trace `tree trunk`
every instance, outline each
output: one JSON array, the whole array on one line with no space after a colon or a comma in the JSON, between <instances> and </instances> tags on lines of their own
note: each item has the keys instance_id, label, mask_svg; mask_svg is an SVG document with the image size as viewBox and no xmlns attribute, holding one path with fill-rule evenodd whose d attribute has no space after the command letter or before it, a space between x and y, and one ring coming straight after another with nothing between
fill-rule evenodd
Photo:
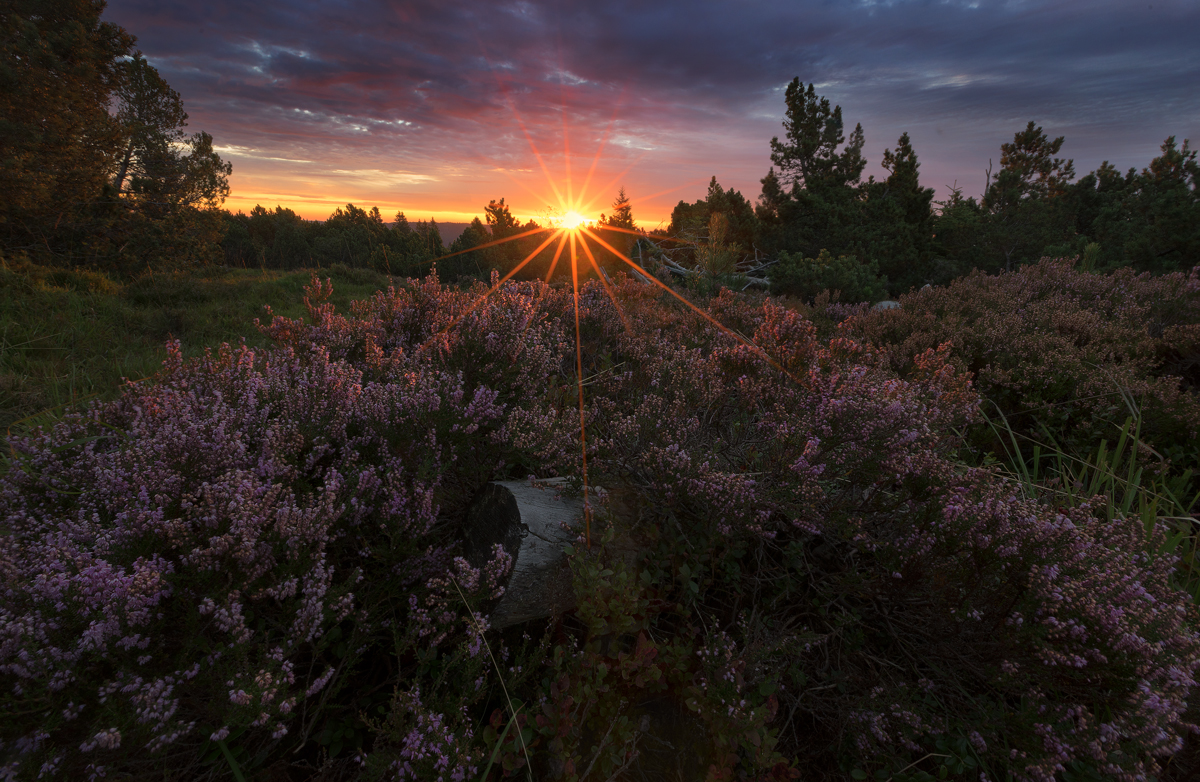
<instances>
[{"instance_id":1,"label":"tree trunk","mask_svg":"<svg viewBox=\"0 0 1200 782\"><path fill-rule=\"evenodd\" d=\"M120 192L125 178L127 174L131 161L134 144L133 140L131 139L119 169L115 182L115 189Z\"/></svg>"}]
</instances>

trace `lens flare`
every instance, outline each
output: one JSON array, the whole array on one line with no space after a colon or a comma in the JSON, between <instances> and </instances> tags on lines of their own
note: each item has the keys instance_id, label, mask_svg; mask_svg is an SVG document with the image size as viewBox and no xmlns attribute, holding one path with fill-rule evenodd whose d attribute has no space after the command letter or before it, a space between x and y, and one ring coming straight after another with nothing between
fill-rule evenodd
<instances>
[{"instance_id":1,"label":"lens flare","mask_svg":"<svg viewBox=\"0 0 1200 782\"><path fill-rule=\"evenodd\" d=\"M572 210L563 215L559 222L561 227L572 231L577 230L586 225L588 219L577 212Z\"/></svg>"},{"instance_id":2,"label":"lens flare","mask_svg":"<svg viewBox=\"0 0 1200 782\"><path fill-rule=\"evenodd\" d=\"M493 282L475 302L443 328L437 337L426 342L420 349L437 344L441 336L454 327L557 240L557 245L545 279L550 282L561 259L569 261L576 334L575 367L579 410L581 473L584 502L585 539L587 547L591 548L591 510L589 498L584 366L580 333L580 259L581 254L613 303L627 331L632 331L607 273L594 252L592 245L603 248L619 268L624 266L641 281L660 288L689 310L749 347L767 363L791 377L790 373L753 341L722 324L711 313L700 308L634 261L629 251L617 248L605 238L624 233L635 242L648 240L649 233L606 223L598 225L583 214L605 193L589 188L608 135L607 131L594 157L586 180L577 197L571 174L568 134L564 105L563 145L566 180L561 182L552 176L517 109L505 84L497 72L497 82L522 130L556 200L557 205L535 193L531 188L510 175L514 182L542 201L550 213L547 227L532 226L523 231L462 250L442 255L439 260L549 233L539 246L501 276L493 276ZM703 181L698 180L642 198L641 202ZM676 238L656 237L661 241L692 244ZM632 163L606 189L633 167Z\"/></svg>"}]
</instances>

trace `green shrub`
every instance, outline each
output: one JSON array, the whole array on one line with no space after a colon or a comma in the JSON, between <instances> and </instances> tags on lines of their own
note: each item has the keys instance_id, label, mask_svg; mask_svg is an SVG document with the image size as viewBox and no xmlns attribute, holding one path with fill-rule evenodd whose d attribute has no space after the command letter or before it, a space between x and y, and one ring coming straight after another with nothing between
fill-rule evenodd
<instances>
[{"instance_id":1,"label":"green shrub","mask_svg":"<svg viewBox=\"0 0 1200 782\"><path fill-rule=\"evenodd\" d=\"M779 262L770 270L771 294L795 296L810 301L824 290L840 291L840 301L847 303L879 301L887 297L886 279L880 277L877 262L862 263L854 256L839 256L835 258L822 249L817 258L808 258L781 252Z\"/></svg>"},{"instance_id":2,"label":"green shrub","mask_svg":"<svg viewBox=\"0 0 1200 782\"><path fill-rule=\"evenodd\" d=\"M1142 457L1158 465L1157 470L1181 470L1195 465L1200 457L1200 386L1196 368L1200 363L1200 270L1154 277L1125 269L1103 276L1075 270L1070 261L1045 259L1038 264L993 277L978 271L943 288L929 288L900 297L901 308L863 313L845 323L849 334L872 344L901 375L911 370L914 357L945 343L951 347L951 363L973 375L976 388L988 401L990 414L999 409L1022 441L1022 449L1028 456L1035 441L1050 446L1046 433L1068 452L1089 453L1130 414L1129 402L1140 408L1141 438L1152 450L1143 450Z\"/></svg>"}]
</instances>

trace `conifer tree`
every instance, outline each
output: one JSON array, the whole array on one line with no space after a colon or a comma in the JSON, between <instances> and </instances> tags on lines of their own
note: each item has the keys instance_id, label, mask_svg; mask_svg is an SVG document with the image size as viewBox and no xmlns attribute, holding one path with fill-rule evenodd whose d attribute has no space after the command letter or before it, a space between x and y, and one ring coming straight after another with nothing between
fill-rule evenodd
<instances>
[{"instance_id":1,"label":"conifer tree","mask_svg":"<svg viewBox=\"0 0 1200 782\"><path fill-rule=\"evenodd\" d=\"M995 174L988 173L988 184L981 203L986 215L984 226L986 241L993 251L988 271L1012 270L1017 263L1037 260L1047 246L1069 239L1074 232L1070 200L1063 197L1074 174L1073 161L1055 157L1065 140L1062 136L1051 141L1040 126L1031 120L1025 129L1016 133L1013 142L1001 145L1000 170Z\"/></svg>"},{"instance_id":2,"label":"conifer tree","mask_svg":"<svg viewBox=\"0 0 1200 782\"><path fill-rule=\"evenodd\" d=\"M788 86L785 93L786 110L783 125L786 132L785 139L781 142L777 136L770 141L772 162L779 167L782 176L797 185L812 188L830 178L836 165L837 148L844 140L841 106L831 108L829 100L816 94L814 84L808 84L806 89L797 76Z\"/></svg>"},{"instance_id":3,"label":"conifer tree","mask_svg":"<svg viewBox=\"0 0 1200 782\"><path fill-rule=\"evenodd\" d=\"M865 247L868 257L877 257L881 272L888 278L892 294L897 295L931 281L931 242L933 237L932 188L921 188L918 176L919 163L908 134L904 132L899 139L895 151L888 149L883 152L882 166L890 173L883 182L868 181L864 226L867 242L875 246Z\"/></svg>"},{"instance_id":4,"label":"conifer tree","mask_svg":"<svg viewBox=\"0 0 1200 782\"><path fill-rule=\"evenodd\" d=\"M1122 179L1110 165L1080 180L1080 188L1090 187L1100 204L1089 231L1100 246L1100 254L1106 268L1130 265L1142 271L1163 272L1188 269L1200 262L1200 168L1195 150L1191 150L1186 139L1180 148L1172 135L1162 145L1161 154L1138 174L1133 169Z\"/></svg>"},{"instance_id":5,"label":"conifer tree","mask_svg":"<svg viewBox=\"0 0 1200 782\"><path fill-rule=\"evenodd\" d=\"M636 227L632 215L631 203L625 192L625 188L621 185L616 199L612 205L613 213L607 220L607 225L632 230Z\"/></svg>"}]
</instances>

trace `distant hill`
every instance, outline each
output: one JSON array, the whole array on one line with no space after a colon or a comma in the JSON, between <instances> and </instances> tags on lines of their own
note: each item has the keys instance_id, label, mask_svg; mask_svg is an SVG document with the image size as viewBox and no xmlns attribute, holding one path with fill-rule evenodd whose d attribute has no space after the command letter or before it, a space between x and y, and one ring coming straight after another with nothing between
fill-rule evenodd
<instances>
[{"instance_id":1,"label":"distant hill","mask_svg":"<svg viewBox=\"0 0 1200 782\"><path fill-rule=\"evenodd\" d=\"M449 246L449 244L458 238L470 223L444 223L438 222L439 233L442 239L444 245Z\"/></svg>"},{"instance_id":2,"label":"distant hill","mask_svg":"<svg viewBox=\"0 0 1200 782\"><path fill-rule=\"evenodd\" d=\"M470 223L465 223L449 222L445 223L439 222L438 227L443 244L447 246L460 236ZM419 220L411 217L409 220L410 225L415 225ZM392 227L393 223L387 223L388 227Z\"/></svg>"}]
</instances>

